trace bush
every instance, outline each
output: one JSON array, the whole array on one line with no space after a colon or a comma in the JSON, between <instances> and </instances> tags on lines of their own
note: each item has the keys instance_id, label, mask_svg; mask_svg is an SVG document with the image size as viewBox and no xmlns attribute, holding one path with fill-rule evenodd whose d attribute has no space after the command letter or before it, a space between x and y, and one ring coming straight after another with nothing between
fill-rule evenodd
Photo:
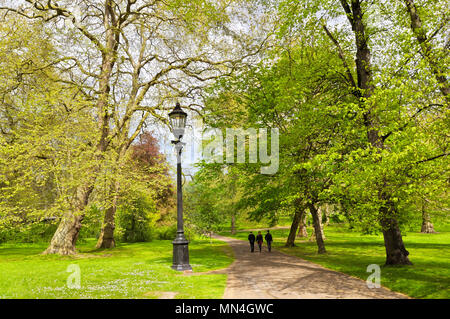
<instances>
[{"instance_id":1,"label":"bush","mask_svg":"<svg viewBox=\"0 0 450 319\"><path fill-rule=\"evenodd\" d=\"M142 194L139 194L125 200L119 207L117 213L117 224L115 236L119 241L128 242L142 242L151 241L154 236L154 228L155 222L158 217L154 203L152 199Z\"/></svg>"},{"instance_id":2,"label":"bush","mask_svg":"<svg viewBox=\"0 0 450 319\"><path fill-rule=\"evenodd\" d=\"M176 234L177 230L177 226L175 225L172 225L168 226L161 226L156 229L155 233L155 237L160 240L171 240L175 239Z\"/></svg>"},{"instance_id":3,"label":"bush","mask_svg":"<svg viewBox=\"0 0 450 319\"><path fill-rule=\"evenodd\" d=\"M345 216L339 213L334 213L329 216L329 218L331 223L345 223L346 219Z\"/></svg>"},{"instance_id":4,"label":"bush","mask_svg":"<svg viewBox=\"0 0 450 319\"><path fill-rule=\"evenodd\" d=\"M58 225L59 220L51 220L45 221L33 222L11 226L0 229L0 243L5 242L37 243L50 241Z\"/></svg>"},{"instance_id":5,"label":"bush","mask_svg":"<svg viewBox=\"0 0 450 319\"><path fill-rule=\"evenodd\" d=\"M82 223L83 225L80 231L79 237L78 241L83 242L87 238L98 238L100 235L102 225L103 211L95 205L91 205L85 212L85 216Z\"/></svg>"},{"instance_id":6,"label":"bush","mask_svg":"<svg viewBox=\"0 0 450 319\"><path fill-rule=\"evenodd\" d=\"M174 240L176 236L177 230L177 224L172 224L174 225L170 225L160 226L155 229L155 238L161 240ZM184 231L186 239L190 241L194 240L196 237L196 233L191 228L187 227L189 225L185 225Z\"/></svg>"}]
</instances>

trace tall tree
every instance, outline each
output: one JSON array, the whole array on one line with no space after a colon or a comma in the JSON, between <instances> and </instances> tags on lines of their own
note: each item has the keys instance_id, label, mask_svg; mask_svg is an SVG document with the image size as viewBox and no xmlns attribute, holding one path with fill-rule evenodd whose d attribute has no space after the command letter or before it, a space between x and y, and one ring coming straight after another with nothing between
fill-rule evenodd
<instances>
[{"instance_id":1,"label":"tall tree","mask_svg":"<svg viewBox=\"0 0 450 319\"><path fill-rule=\"evenodd\" d=\"M357 90L355 94L363 105L373 94L375 88L372 68L371 53L368 41L369 37L366 33L366 24L363 19L364 11L359 0L352 0L350 5L346 0L341 0L341 4L344 11L355 35L356 57ZM391 198L391 194L385 188L387 180L381 180L378 192L379 199L385 203L380 208L380 222L383 228L383 233L386 251L386 264L411 264L408 258L409 253L405 248L396 216L396 208ZM363 115L365 128L366 126L368 140L372 147L379 150L385 149L384 139L379 130L379 120L376 114L371 110L372 106L368 107L364 105L360 106L366 110Z\"/></svg>"},{"instance_id":2,"label":"tall tree","mask_svg":"<svg viewBox=\"0 0 450 319\"><path fill-rule=\"evenodd\" d=\"M51 36L39 21L29 24L22 17L3 17L1 27L0 53L2 64L0 75L1 80L0 125L0 168L2 179L0 208L3 221L14 220L16 225L38 222L44 219L59 217L61 211L69 210L78 182L86 177L86 173L97 163L91 161L92 153L87 150L97 137L95 133L95 122L88 110L91 104L76 88L53 80L60 75L52 62L58 59L57 52L51 42Z\"/></svg>"},{"instance_id":3,"label":"tall tree","mask_svg":"<svg viewBox=\"0 0 450 319\"><path fill-rule=\"evenodd\" d=\"M61 56L55 64L63 75L62 80L54 79L75 86L93 103L98 125L98 139L92 146L95 161L101 162L110 148L115 149L117 163L124 156L147 119L155 118L165 122L163 114L167 109L166 103L174 101L174 97L184 97L191 100L190 105L197 105L196 98L203 83L234 70L239 62L261 50L261 40L253 41L252 37L239 37L227 24L230 20L226 13L231 7L225 2L211 3L207 1L143 1L135 0L111 1L79 1L75 4L71 1L41 1L27 0L28 5L17 8L12 5L0 8L7 12L13 12L32 20L38 19L44 21L48 28L52 28L58 41L62 45L58 48ZM75 245L87 205L101 167L92 167L89 177L79 183L71 208L63 218L48 248L45 253L75 254ZM218 38L222 35L227 36L231 43L242 39L242 50L228 51L229 43L225 44ZM114 209L107 209L105 220L113 220ZM109 248L113 243L108 236L102 236L107 242L98 244Z\"/></svg>"}]
</instances>

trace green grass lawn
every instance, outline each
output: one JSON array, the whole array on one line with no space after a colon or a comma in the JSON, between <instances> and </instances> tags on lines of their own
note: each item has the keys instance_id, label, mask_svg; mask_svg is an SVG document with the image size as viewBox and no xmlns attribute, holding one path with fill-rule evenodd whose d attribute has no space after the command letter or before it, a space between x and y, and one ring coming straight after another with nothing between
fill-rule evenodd
<instances>
[{"instance_id":1,"label":"green grass lawn","mask_svg":"<svg viewBox=\"0 0 450 319\"><path fill-rule=\"evenodd\" d=\"M162 292L170 292L177 293L175 298L221 298L226 285L226 275L204 275L186 276L170 268L172 261L172 245L170 240L159 240L147 243L119 244L117 248L109 250L92 250L95 245L95 240L89 240L78 246L80 254L74 257L50 255L45 256L39 254L46 248L46 244L0 244L0 298L158 298ZM233 260L231 249L227 244L215 240L211 241L198 239L189 243L190 261L194 273L204 272L227 267ZM68 288L67 280L71 273L66 270L71 263L79 266L81 275L81 289Z\"/></svg>"},{"instance_id":2,"label":"green grass lawn","mask_svg":"<svg viewBox=\"0 0 450 319\"><path fill-rule=\"evenodd\" d=\"M404 266L384 267L385 257L385 249L382 235L362 235L356 232L349 231L345 225L328 225L324 230L326 238L325 245L328 253L321 255L317 253L317 244L313 241L296 239L296 247L290 248L283 247L285 243L289 230L285 229L271 231L274 238L274 247L287 254L294 255L338 271L366 280L370 273L366 272L368 264L377 264L381 266L381 285L394 291L401 292L415 298L450 298L450 230L447 226L442 228L436 227L438 234L425 234L409 232L403 235L405 245L410 254L410 258L414 266ZM248 232L239 232L234 237L246 240ZM231 236L226 231L222 235ZM307 230L311 232L311 228Z\"/></svg>"}]
</instances>

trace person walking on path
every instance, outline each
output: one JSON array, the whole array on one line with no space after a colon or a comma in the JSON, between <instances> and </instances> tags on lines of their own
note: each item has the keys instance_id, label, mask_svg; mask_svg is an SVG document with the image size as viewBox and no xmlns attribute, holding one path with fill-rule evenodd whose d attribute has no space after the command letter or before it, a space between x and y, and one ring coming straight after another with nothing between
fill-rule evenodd
<instances>
[{"instance_id":1,"label":"person walking on path","mask_svg":"<svg viewBox=\"0 0 450 319\"><path fill-rule=\"evenodd\" d=\"M256 240L258 244L259 250L260 254L261 252L263 240L263 237L261 233L261 231L259 231L257 237L256 235Z\"/></svg>"},{"instance_id":2,"label":"person walking on path","mask_svg":"<svg viewBox=\"0 0 450 319\"><path fill-rule=\"evenodd\" d=\"M250 244L251 252L254 252L254 250L255 236L251 231L248 237L248 238Z\"/></svg>"},{"instance_id":3,"label":"person walking on path","mask_svg":"<svg viewBox=\"0 0 450 319\"><path fill-rule=\"evenodd\" d=\"M268 247L268 251L271 252L271 245L273 240L272 235L271 235L269 230L267 230L267 234L265 235L265 239Z\"/></svg>"}]
</instances>

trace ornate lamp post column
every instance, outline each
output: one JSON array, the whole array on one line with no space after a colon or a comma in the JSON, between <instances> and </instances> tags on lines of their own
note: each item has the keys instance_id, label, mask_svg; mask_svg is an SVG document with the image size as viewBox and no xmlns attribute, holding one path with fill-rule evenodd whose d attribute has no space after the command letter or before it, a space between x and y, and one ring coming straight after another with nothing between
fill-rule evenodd
<instances>
[{"instance_id":1,"label":"ornate lamp post column","mask_svg":"<svg viewBox=\"0 0 450 319\"><path fill-rule=\"evenodd\" d=\"M189 261L188 241L184 235L183 214L182 189L182 180L181 155L184 144L181 140L185 130L187 114L181 108L179 103L176 103L176 105L172 112L169 113L169 118L173 133L176 139L171 142L175 144L175 148L177 153L177 232L176 237L173 242L173 263L172 268L179 271L192 270Z\"/></svg>"}]
</instances>

